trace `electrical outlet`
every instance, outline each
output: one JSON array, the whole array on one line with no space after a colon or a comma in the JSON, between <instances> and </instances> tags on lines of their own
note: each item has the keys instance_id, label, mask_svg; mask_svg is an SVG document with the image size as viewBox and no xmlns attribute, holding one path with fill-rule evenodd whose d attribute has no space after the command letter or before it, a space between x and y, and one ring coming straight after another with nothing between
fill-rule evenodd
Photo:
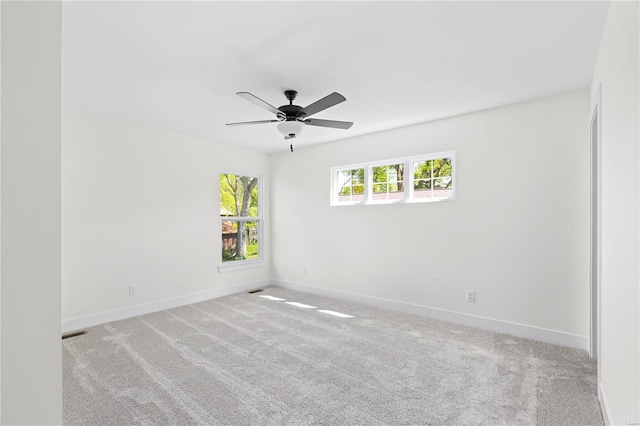
<instances>
[{"instance_id":1,"label":"electrical outlet","mask_svg":"<svg viewBox=\"0 0 640 426\"><path fill-rule=\"evenodd\" d=\"M137 285L135 284L131 285L129 285L129 295L136 295L137 293Z\"/></svg>"},{"instance_id":2,"label":"electrical outlet","mask_svg":"<svg viewBox=\"0 0 640 426\"><path fill-rule=\"evenodd\" d=\"M475 302L475 291L471 290L467 290L466 293L466 301L469 302Z\"/></svg>"},{"instance_id":3,"label":"electrical outlet","mask_svg":"<svg viewBox=\"0 0 640 426\"><path fill-rule=\"evenodd\" d=\"M302 276L306 276L307 274L307 269L308 268L304 267L302 269Z\"/></svg>"}]
</instances>

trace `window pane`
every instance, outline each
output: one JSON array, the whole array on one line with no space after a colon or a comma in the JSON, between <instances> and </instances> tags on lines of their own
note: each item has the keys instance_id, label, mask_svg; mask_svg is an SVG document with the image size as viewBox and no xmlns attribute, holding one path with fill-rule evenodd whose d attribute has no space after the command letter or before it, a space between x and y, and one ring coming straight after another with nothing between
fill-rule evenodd
<instances>
[{"instance_id":1,"label":"window pane","mask_svg":"<svg viewBox=\"0 0 640 426\"><path fill-rule=\"evenodd\" d=\"M387 181L390 182L394 182L398 180L398 173L396 169L396 166L389 166L387 170Z\"/></svg>"},{"instance_id":2,"label":"window pane","mask_svg":"<svg viewBox=\"0 0 640 426\"><path fill-rule=\"evenodd\" d=\"M443 177L445 178L440 178L434 179L434 188L438 189L443 188L447 188L452 186L452 178L450 177Z\"/></svg>"},{"instance_id":3,"label":"window pane","mask_svg":"<svg viewBox=\"0 0 640 426\"><path fill-rule=\"evenodd\" d=\"M356 169L351 171L352 175L352 181L354 185L359 184L364 184L364 168L360 168L362 169Z\"/></svg>"},{"instance_id":4,"label":"window pane","mask_svg":"<svg viewBox=\"0 0 640 426\"><path fill-rule=\"evenodd\" d=\"M373 187L373 192L376 193L386 193L388 189L388 185L386 184L374 184Z\"/></svg>"},{"instance_id":5,"label":"window pane","mask_svg":"<svg viewBox=\"0 0 640 426\"><path fill-rule=\"evenodd\" d=\"M426 161L418 161L413 163L414 171L414 180L431 178L432 166L433 162L431 159Z\"/></svg>"},{"instance_id":6,"label":"window pane","mask_svg":"<svg viewBox=\"0 0 640 426\"><path fill-rule=\"evenodd\" d=\"M441 159L437 159L433 160L433 177L437 177L452 176L452 162L451 158L445 158Z\"/></svg>"},{"instance_id":7,"label":"window pane","mask_svg":"<svg viewBox=\"0 0 640 426\"><path fill-rule=\"evenodd\" d=\"M387 182L387 172L388 166L375 166L377 167L372 167L373 183L379 183L377 182L383 183Z\"/></svg>"},{"instance_id":8,"label":"window pane","mask_svg":"<svg viewBox=\"0 0 640 426\"><path fill-rule=\"evenodd\" d=\"M430 190L432 185L432 180L430 179L421 179L417 180L414 180L414 192L419 191Z\"/></svg>"},{"instance_id":9,"label":"window pane","mask_svg":"<svg viewBox=\"0 0 640 426\"><path fill-rule=\"evenodd\" d=\"M250 259L255 259L259 258L259 221L222 221L222 261L225 262Z\"/></svg>"},{"instance_id":10,"label":"window pane","mask_svg":"<svg viewBox=\"0 0 640 426\"><path fill-rule=\"evenodd\" d=\"M258 178L256 177L228 174L220 174L220 216L225 216L258 217Z\"/></svg>"}]
</instances>

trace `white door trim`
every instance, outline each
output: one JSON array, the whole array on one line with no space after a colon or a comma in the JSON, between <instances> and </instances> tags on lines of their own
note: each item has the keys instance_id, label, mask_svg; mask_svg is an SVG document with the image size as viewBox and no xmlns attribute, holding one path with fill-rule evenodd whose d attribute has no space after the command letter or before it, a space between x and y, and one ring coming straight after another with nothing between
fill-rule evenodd
<instances>
[{"instance_id":1,"label":"white door trim","mask_svg":"<svg viewBox=\"0 0 640 426\"><path fill-rule=\"evenodd\" d=\"M596 358L598 365L600 358L600 329L601 265L601 159L602 131L601 127L602 119L601 85L599 83L591 110L589 125L590 145L590 274L590 305L589 309L590 315L590 333L589 350L590 356ZM600 382L600 368L597 367L598 383Z\"/></svg>"}]
</instances>

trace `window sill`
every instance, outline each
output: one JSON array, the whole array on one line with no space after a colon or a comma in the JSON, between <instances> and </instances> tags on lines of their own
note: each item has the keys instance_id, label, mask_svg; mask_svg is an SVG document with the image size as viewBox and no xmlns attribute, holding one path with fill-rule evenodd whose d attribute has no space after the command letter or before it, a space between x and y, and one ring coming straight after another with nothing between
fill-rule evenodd
<instances>
[{"instance_id":1,"label":"window sill","mask_svg":"<svg viewBox=\"0 0 640 426\"><path fill-rule=\"evenodd\" d=\"M455 195L454 197L444 198L425 199L415 198L405 201L408 203L431 203L444 202L455 201Z\"/></svg>"},{"instance_id":2,"label":"window sill","mask_svg":"<svg viewBox=\"0 0 640 426\"><path fill-rule=\"evenodd\" d=\"M455 201L455 197L450 197L448 198L413 198L409 199L389 200L363 201L358 202L354 202L334 203L330 204L331 207L348 206L361 205L378 205L401 204L428 203L447 202L451 201Z\"/></svg>"},{"instance_id":3,"label":"window sill","mask_svg":"<svg viewBox=\"0 0 640 426\"><path fill-rule=\"evenodd\" d=\"M228 262L218 266L218 273L224 273L242 270L255 268L262 267L266 266L266 260L252 260L246 261L238 261Z\"/></svg>"},{"instance_id":4,"label":"window sill","mask_svg":"<svg viewBox=\"0 0 640 426\"><path fill-rule=\"evenodd\" d=\"M369 204L363 201L359 201L355 202L342 202L340 203L336 202L330 203L330 206L347 206L360 205L364 205Z\"/></svg>"}]
</instances>

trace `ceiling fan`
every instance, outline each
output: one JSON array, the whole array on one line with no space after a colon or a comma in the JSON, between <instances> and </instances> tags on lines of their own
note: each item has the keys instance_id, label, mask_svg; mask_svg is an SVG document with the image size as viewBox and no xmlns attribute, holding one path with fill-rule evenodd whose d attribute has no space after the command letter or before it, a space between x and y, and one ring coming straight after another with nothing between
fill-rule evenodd
<instances>
[{"instance_id":1,"label":"ceiling fan","mask_svg":"<svg viewBox=\"0 0 640 426\"><path fill-rule=\"evenodd\" d=\"M285 140L294 138L299 135L305 125L325 127L341 129L349 129L354 123L349 122L308 118L315 114L347 100L340 93L334 92L304 108L297 105L293 105L293 101L297 95L297 91L293 90L287 90L283 93L289 102L289 105L284 105L277 108L248 92L237 92L236 94L245 99L275 114L277 119L244 122L228 123L227 126L234 126L258 124L279 122L277 128L284 136Z\"/></svg>"}]
</instances>

